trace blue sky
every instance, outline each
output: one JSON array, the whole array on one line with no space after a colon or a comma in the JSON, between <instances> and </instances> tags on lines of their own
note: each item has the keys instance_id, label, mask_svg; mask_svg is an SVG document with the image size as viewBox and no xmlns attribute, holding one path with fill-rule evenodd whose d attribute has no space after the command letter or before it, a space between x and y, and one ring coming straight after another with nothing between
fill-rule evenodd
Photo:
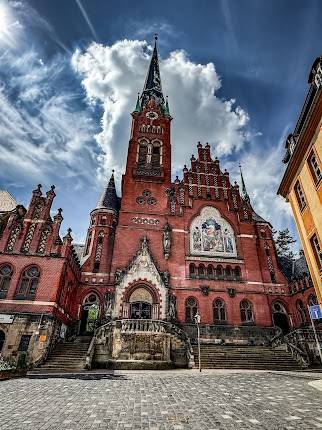
<instances>
[{"instance_id":1,"label":"blue sky","mask_svg":"<svg viewBox=\"0 0 322 430\"><path fill-rule=\"evenodd\" d=\"M154 33L158 32L163 90L168 95L173 119L173 174L179 174L183 164L188 163L198 141L211 144L213 154L220 158L222 167L230 171L232 180L238 179L238 163L242 163L246 182L255 210L278 228L289 227L295 235L290 208L275 194L285 166L281 162L285 137L293 129L308 89L307 78L313 60L322 53L320 25L322 21L322 5L319 0L299 1L256 0L216 1L152 1L58 0L37 0L13 1L0 0L0 188L8 190L20 202L28 206L31 190L40 182L46 190L55 183L57 195L53 209L63 207L64 229L71 225L76 243L82 241L88 228L89 214L114 167L119 184L124 165L130 129L130 112L135 103L136 93L142 89Z\"/></svg>"}]
</instances>

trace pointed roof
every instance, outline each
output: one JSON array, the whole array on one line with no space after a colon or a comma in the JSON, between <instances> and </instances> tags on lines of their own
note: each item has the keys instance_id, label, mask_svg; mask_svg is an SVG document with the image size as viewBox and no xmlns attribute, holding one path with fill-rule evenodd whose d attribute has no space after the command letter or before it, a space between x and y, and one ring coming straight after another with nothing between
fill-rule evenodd
<instances>
[{"instance_id":1,"label":"pointed roof","mask_svg":"<svg viewBox=\"0 0 322 430\"><path fill-rule=\"evenodd\" d=\"M103 192L97 204L96 209L102 208L111 209L117 211L119 208L119 200L117 196L115 185L114 175L114 171L112 171L112 174L107 187L106 188Z\"/></svg>"},{"instance_id":2,"label":"pointed roof","mask_svg":"<svg viewBox=\"0 0 322 430\"><path fill-rule=\"evenodd\" d=\"M242 187L241 188L241 195L243 199L244 200L250 200L249 195L248 195L245 183L242 172L241 165L239 165L241 178L241 183Z\"/></svg>"},{"instance_id":3,"label":"pointed roof","mask_svg":"<svg viewBox=\"0 0 322 430\"><path fill-rule=\"evenodd\" d=\"M0 190L0 213L10 212L11 211L15 209L18 204L16 201L8 191L4 190Z\"/></svg>"},{"instance_id":4,"label":"pointed roof","mask_svg":"<svg viewBox=\"0 0 322 430\"><path fill-rule=\"evenodd\" d=\"M152 96L154 98L159 107L164 108L165 101L163 96L159 66L158 54L157 49L157 36L155 36L155 40L154 47L149 67L141 97L142 102L141 107L145 106Z\"/></svg>"}]
</instances>

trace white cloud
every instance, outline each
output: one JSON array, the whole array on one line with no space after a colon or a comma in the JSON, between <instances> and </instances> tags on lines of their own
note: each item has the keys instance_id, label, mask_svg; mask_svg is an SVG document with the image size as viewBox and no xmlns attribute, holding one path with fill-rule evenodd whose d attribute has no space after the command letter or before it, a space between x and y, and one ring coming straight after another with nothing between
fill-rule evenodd
<instances>
[{"instance_id":1,"label":"white cloud","mask_svg":"<svg viewBox=\"0 0 322 430\"><path fill-rule=\"evenodd\" d=\"M18 176L25 178L29 181L40 180L46 183L58 177L77 177L91 181L90 164L95 162L92 150L96 147L93 137L96 127L86 109L75 102L75 94L67 90L61 82L67 75L68 61L62 56L57 56L44 64L39 58L36 52L30 50L18 55L8 52L1 57L0 74L4 76L0 92L0 160L1 166L0 177L10 180Z\"/></svg>"},{"instance_id":2,"label":"white cloud","mask_svg":"<svg viewBox=\"0 0 322 430\"><path fill-rule=\"evenodd\" d=\"M188 162L189 154L196 151L196 144L199 140L215 146L217 155L229 154L243 147L250 135L246 127L249 121L247 113L232 100L224 101L216 96L216 92L222 85L213 63L203 65L192 62L183 50L171 52L167 58L161 60L160 64L164 93L169 95L170 110L174 118L172 125L172 141L174 170L183 167L183 159ZM89 103L99 103L103 108L101 125L102 129L96 138L105 155L100 158L102 173L112 168L122 172L125 162L130 130L130 113L134 108L136 100L136 93L142 89L150 58L150 53L146 41L124 40L107 47L96 43L91 44L85 52L78 50L73 54L72 63L76 71L80 73L82 81Z\"/></svg>"},{"instance_id":3,"label":"white cloud","mask_svg":"<svg viewBox=\"0 0 322 430\"><path fill-rule=\"evenodd\" d=\"M222 84L213 63L197 64L190 60L186 52L178 50L170 53L169 56L160 60L161 75L164 93L169 95L170 110L173 117L172 132L173 173L179 172L185 163L189 165L190 155L196 152L196 144L199 140L203 143L209 142L215 155L222 158L222 168L228 168L231 174L231 180L239 179L238 161L241 161L248 190L256 211L279 229L289 224L294 232L289 205L276 193L284 167L281 162L285 131L278 146L271 144L263 145L261 133L252 131L249 126L250 119L246 111L233 100L223 100L216 95ZM150 51L146 41L124 40L107 47L93 42L84 53L77 49L72 58L72 63L75 69L81 76L84 89L89 103L102 105L103 110L100 133L95 136L104 153L99 159L100 163L98 173L99 177L114 167L119 172L123 173L129 138L131 118L129 114L135 106L137 91L141 91L150 59Z\"/></svg>"}]
</instances>

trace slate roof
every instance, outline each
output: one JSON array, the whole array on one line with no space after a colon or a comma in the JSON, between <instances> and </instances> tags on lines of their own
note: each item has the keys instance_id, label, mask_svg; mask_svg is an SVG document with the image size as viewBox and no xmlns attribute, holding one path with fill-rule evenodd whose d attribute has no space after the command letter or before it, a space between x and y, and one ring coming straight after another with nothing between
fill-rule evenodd
<instances>
[{"instance_id":1,"label":"slate roof","mask_svg":"<svg viewBox=\"0 0 322 430\"><path fill-rule=\"evenodd\" d=\"M141 107L145 106L149 100L153 97L158 105L163 109L165 102L162 90L160 70L159 69L159 62L158 58L157 45L155 40L155 43L146 79L141 97L142 102L141 103Z\"/></svg>"},{"instance_id":2,"label":"slate roof","mask_svg":"<svg viewBox=\"0 0 322 430\"><path fill-rule=\"evenodd\" d=\"M112 209L116 211L118 211L120 206L120 201L117 195L115 185L114 174L112 174L107 187L106 188L103 192L98 202L96 207L97 209L102 208Z\"/></svg>"},{"instance_id":3,"label":"slate roof","mask_svg":"<svg viewBox=\"0 0 322 430\"><path fill-rule=\"evenodd\" d=\"M285 257L278 257L278 264L282 272L289 281L302 278L305 275L309 275L309 271L304 254L295 260L292 260Z\"/></svg>"}]
</instances>

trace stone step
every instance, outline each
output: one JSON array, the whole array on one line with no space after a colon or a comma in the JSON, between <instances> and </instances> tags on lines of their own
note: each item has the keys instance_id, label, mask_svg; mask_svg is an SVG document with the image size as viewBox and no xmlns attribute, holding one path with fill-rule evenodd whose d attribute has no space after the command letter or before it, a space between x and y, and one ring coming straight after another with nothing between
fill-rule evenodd
<instances>
[{"instance_id":1,"label":"stone step","mask_svg":"<svg viewBox=\"0 0 322 430\"><path fill-rule=\"evenodd\" d=\"M69 372L73 370L79 371L83 370L86 362L86 354L90 343L91 337L84 337L80 338L76 338L75 342L71 342L61 343L57 344L54 350L48 360L39 368L39 372L46 371L67 371Z\"/></svg>"},{"instance_id":2,"label":"stone step","mask_svg":"<svg viewBox=\"0 0 322 430\"><path fill-rule=\"evenodd\" d=\"M200 354L201 366L204 368L211 368L258 369L281 370L296 370L300 368L298 364L291 354L284 350L278 350L267 347L259 347L221 346L200 344ZM195 364L198 368L199 354L198 348L194 346L193 348Z\"/></svg>"}]
</instances>

